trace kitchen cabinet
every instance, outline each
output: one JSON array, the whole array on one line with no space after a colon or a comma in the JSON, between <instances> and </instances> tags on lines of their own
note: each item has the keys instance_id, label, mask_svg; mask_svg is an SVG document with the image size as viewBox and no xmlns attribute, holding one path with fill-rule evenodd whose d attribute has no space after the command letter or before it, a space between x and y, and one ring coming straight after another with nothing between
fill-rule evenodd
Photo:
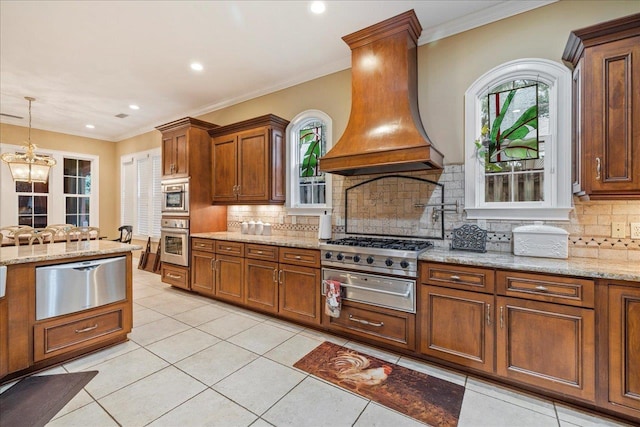
<instances>
[{"instance_id":1,"label":"kitchen cabinet","mask_svg":"<svg viewBox=\"0 0 640 427\"><path fill-rule=\"evenodd\" d=\"M162 132L162 179L188 177L195 173L200 172L199 168L195 168L192 172L191 163L199 162L201 156L209 157L209 150L210 140L207 131L217 125L188 117L155 128Z\"/></svg>"},{"instance_id":2,"label":"kitchen cabinet","mask_svg":"<svg viewBox=\"0 0 640 427\"><path fill-rule=\"evenodd\" d=\"M7 300L5 296L0 299L0 355L8 355L8 325L7 304ZM8 357L0 357L0 379L8 373Z\"/></svg>"},{"instance_id":3,"label":"kitchen cabinet","mask_svg":"<svg viewBox=\"0 0 640 427\"><path fill-rule=\"evenodd\" d=\"M574 192L587 195L592 199L640 199L640 162L636 161L640 153L640 129L637 125L640 121L640 14L636 14L571 32L562 58L574 68L573 100L574 106L574 124L573 138L574 148L573 172L574 176Z\"/></svg>"},{"instance_id":4,"label":"kitchen cabinet","mask_svg":"<svg viewBox=\"0 0 640 427\"><path fill-rule=\"evenodd\" d=\"M278 312L282 317L301 322L319 325L321 321L320 264L320 251L292 248L280 248L278 282L279 280Z\"/></svg>"},{"instance_id":5,"label":"kitchen cabinet","mask_svg":"<svg viewBox=\"0 0 640 427\"><path fill-rule=\"evenodd\" d=\"M278 310L278 298L279 288L278 275L279 271L278 256L278 247L265 245L247 244L246 249L245 272L245 289L246 297L245 302L246 306L273 314L277 314Z\"/></svg>"},{"instance_id":6,"label":"kitchen cabinet","mask_svg":"<svg viewBox=\"0 0 640 427\"><path fill-rule=\"evenodd\" d=\"M220 299L231 302L240 304L244 302L244 244L242 243L223 241L217 241L215 247L215 277L214 281L215 285L215 296Z\"/></svg>"},{"instance_id":7,"label":"kitchen cabinet","mask_svg":"<svg viewBox=\"0 0 640 427\"><path fill-rule=\"evenodd\" d=\"M640 417L640 285L608 284L608 388L607 403L618 409L622 408L632 416Z\"/></svg>"},{"instance_id":8,"label":"kitchen cabinet","mask_svg":"<svg viewBox=\"0 0 640 427\"><path fill-rule=\"evenodd\" d=\"M160 273L162 282L172 285L172 286L187 290L191 289L190 288L189 275L189 267L180 266L163 262L161 265Z\"/></svg>"},{"instance_id":9,"label":"kitchen cabinet","mask_svg":"<svg viewBox=\"0 0 640 427\"><path fill-rule=\"evenodd\" d=\"M215 253L214 242L210 240L193 238L191 244L191 290L207 296L215 296Z\"/></svg>"},{"instance_id":10,"label":"kitchen cabinet","mask_svg":"<svg viewBox=\"0 0 640 427\"><path fill-rule=\"evenodd\" d=\"M285 131L288 121L273 115L267 115L226 126L216 128L209 131L211 138L211 154L212 174L211 178L212 200L215 204L283 204L285 200L286 182L285 158L286 154Z\"/></svg>"}]
</instances>

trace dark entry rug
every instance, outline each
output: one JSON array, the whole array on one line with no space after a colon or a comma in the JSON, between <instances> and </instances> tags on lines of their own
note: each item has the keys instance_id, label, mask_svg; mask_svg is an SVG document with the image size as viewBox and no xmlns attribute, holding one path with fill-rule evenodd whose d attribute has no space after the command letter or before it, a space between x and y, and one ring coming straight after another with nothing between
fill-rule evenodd
<instances>
[{"instance_id":1,"label":"dark entry rug","mask_svg":"<svg viewBox=\"0 0 640 427\"><path fill-rule=\"evenodd\" d=\"M16 427L38 427L47 424L99 371L90 371L88 372L35 376L24 378L0 395L0 425Z\"/></svg>"},{"instance_id":2,"label":"dark entry rug","mask_svg":"<svg viewBox=\"0 0 640 427\"><path fill-rule=\"evenodd\" d=\"M465 388L457 384L378 359L329 342L324 342L294 364L295 367L367 398L433 426L457 426Z\"/></svg>"}]
</instances>

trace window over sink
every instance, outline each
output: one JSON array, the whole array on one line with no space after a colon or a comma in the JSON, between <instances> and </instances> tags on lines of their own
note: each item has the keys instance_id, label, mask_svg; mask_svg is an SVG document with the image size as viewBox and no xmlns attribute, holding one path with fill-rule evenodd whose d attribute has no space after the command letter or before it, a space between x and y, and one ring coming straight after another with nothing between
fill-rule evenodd
<instances>
[{"instance_id":1,"label":"window over sink","mask_svg":"<svg viewBox=\"0 0 640 427\"><path fill-rule=\"evenodd\" d=\"M330 148L332 144L332 119L324 112L317 110L307 110L294 117L287 128L287 185L286 206L288 214L297 215L321 215L332 208L331 174L319 171L319 160Z\"/></svg>"},{"instance_id":2,"label":"window over sink","mask_svg":"<svg viewBox=\"0 0 640 427\"><path fill-rule=\"evenodd\" d=\"M553 220L568 220L571 206L571 72L560 63L544 59L527 58L507 62L489 71L475 81L465 93L465 208L468 219Z\"/></svg>"}]
</instances>

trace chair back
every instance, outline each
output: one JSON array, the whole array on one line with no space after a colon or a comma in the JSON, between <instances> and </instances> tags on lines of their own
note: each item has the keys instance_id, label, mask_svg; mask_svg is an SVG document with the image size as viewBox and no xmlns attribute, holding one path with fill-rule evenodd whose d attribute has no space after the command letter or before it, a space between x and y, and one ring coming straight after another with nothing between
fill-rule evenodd
<instances>
[{"instance_id":1,"label":"chair back","mask_svg":"<svg viewBox=\"0 0 640 427\"><path fill-rule=\"evenodd\" d=\"M9 226L1 227L0 230L0 234L2 237L9 238L13 238L14 233L19 230L33 230L33 227L29 226L21 225L17 225L13 226Z\"/></svg>"},{"instance_id":2,"label":"chair back","mask_svg":"<svg viewBox=\"0 0 640 427\"><path fill-rule=\"evenodd\" d=\"M41 230L37 230L30 228L32 229L22 229L18 230L13 233L14 242L16 246L27 243L30 247L36 239L42 245L47 238L51 243L53 240L53 231L45 229Z\"/></svg>"},{"instance_id":3,"label":"chair back","mask_svg":"<svg viewBox=\"0 0 640 427\"><path fill-rule=\"evenodd\" d=\"M98 239L100 232L98 227L71 227L66 233L68 243L74 240L80 241L85 240Z\"/></svg>"},{"instance_id":4,"label":"chair back","mask_svg":"<svg viewBox=\"0 0 640 427\"><path fill-rule=\"evenodd\" d=\"M126 243L130 243L132 239L132 226L130 225L124 225L120 227L119 226L118 230L120 234L119 238L114 240L119 242Z\"/></svg>"}]
</instances>

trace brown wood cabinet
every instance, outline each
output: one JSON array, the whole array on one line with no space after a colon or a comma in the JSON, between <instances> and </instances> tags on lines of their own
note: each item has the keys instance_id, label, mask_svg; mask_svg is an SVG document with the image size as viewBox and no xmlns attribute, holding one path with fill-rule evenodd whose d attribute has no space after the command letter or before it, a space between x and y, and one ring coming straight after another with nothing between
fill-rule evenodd
<instances>
[{"instance_id":1,"label":"brown wood cabinet","mask_svg":"<svg viewBox=\"0 0 640 427\"><path fill-rule=\"evenodd\" d=\"M571 32L562 58L574 67L574 117L578 117L580 121L574 121L574 155L579 156L573 160L574 176L574 192L583 191L593 199L640 199L640 164L637 160L640 155L640 104L640 13Z\"/></svg>"},{"instance_id":2,"label":"brown wood cabinet","mask_svg":"<svg viewBox=\"0 0 640 427\"><path fill-rule=\"evenodd\" d=\"M419 316L421 336L419 349L421 353L472 368L487 372L493 372L494 368L495 322L495 312L494 296L476 292L465 291L436 286L422 285L420 295Z\"/></svg>"},{"instance_id":3,"label":"brown wood cabinet","mask_svg":"<svg viewBox=\"0 0 640 427\"><path fill-rule=\"evenodd\" d=\"M249 307L274 314L278 313L278 296L279 290L278 275L279 271L278 256L279 248L274 246L253 244L246 244L245 275L245 304Z\"/></svg>"},{"instance_id":4,"label":"brown wood cabinet","mask_svg":"<svg viewBox=\"0 0 640 427\"><path fill-rule=\"evenodd\" d=\"M186 290L190 290L189 273L189 268L187 267L175 265L174 264L162 263L161 266L161 278L162 282L169 284L175 287L181 288Z\"/></svg>"},{"instance_id":5,"label":"brown wood cabinet","mask_svg":"<svg viewBox=\"0 0 640 427\"><path fill-rule=\"evenodd\" d=\"M608 284L608 394L607 403L617 409L621 407L628 413L640 418L640 286Z\"/></svg>"},{"instance_id":6,"label":"brown wood cabinet","mask_svg":"<svg viewBox=\"0 0 640 427\"><path fill-rule=\"evenodd\" d=\"M209 139L207 131L217 126L214 124L188 117L161 126L155 127L162 132L162 175L163 179L172 178L189 177L191 172L190 163L198 162L198 156L204 156L209 157Z\"/></svg>"},{"instance_id":7,"label":"brown wood cabinet","mask_svg":"<svg viewBox=\"0 0 640 427\"><path fill-rule=\"evenodd\" d=\"M244 250L245 248L243 243L224 241L216 241L215 246L215 252L216 252L214 265L215 271L215 296L220 299L235 303L244 303Z\"/></svg>"},{"instance_id":8,"label":"brown wood cabinet","mask_svg":"<svg viewBox=\"0 0 640 427\"><path fill-rule=\"evenodd\" d=\"M219 204L282 204L285 200L286 171L285 162L286 150L285 139L285 131L288 121L273 115L267 115L210 130L212 149L211 157L212 171L212 202Z\"/></svg>"},{"instance_id":9,"label":"brown wood cabinet","mask_svg":"<svg viewBox=\"0 0 640 427\"><path fill-rule=\"evenodd\" d=\"M6 297L2 297L0 300L0 379L8 373L8 319L7 306L8 306Z\"/></svg>"}]
</instances>

